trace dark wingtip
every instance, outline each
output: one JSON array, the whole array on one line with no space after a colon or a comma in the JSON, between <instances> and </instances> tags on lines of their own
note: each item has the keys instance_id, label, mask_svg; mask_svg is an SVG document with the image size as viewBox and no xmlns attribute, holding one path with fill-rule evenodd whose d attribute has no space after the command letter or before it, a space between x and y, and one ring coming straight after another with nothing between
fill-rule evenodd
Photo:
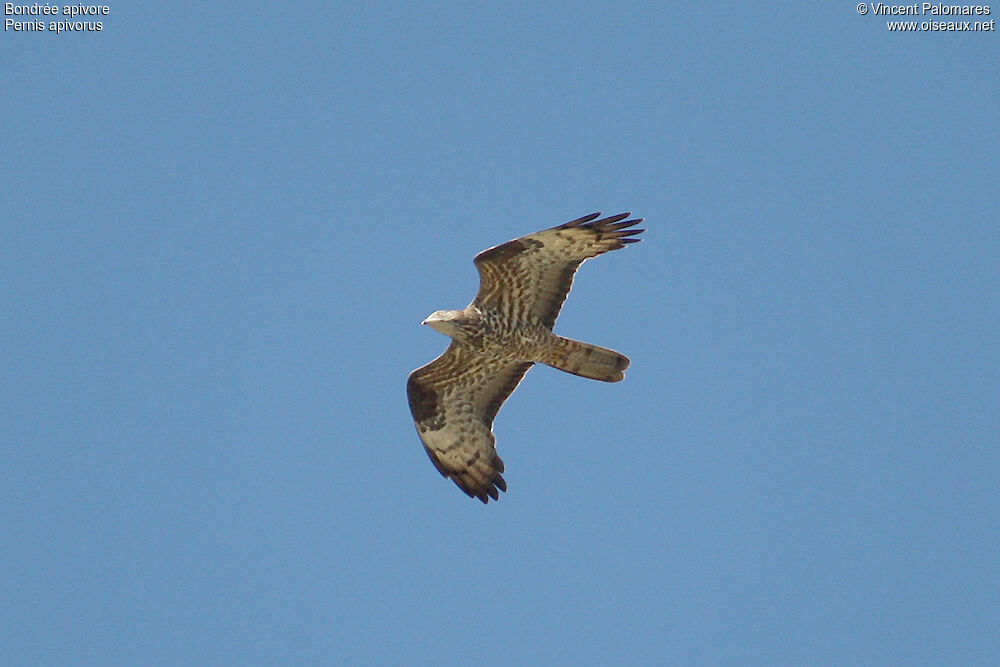
<instances>
[{"instance_id":1,"label":"dark wingtip","mask_svg":"<svg viewBox=\"0 0 1000 667\"><path fill-rule=\"evenodd\" d=\"M615 215L593 222L595 226L604 226L613 224L618 222L627 218L631 215L631 211Z\"/></svg>"},{"instance_id":2,"label":"dark wingtip","mask_svg":"<svg viewBox=\"0 0 1000 667\"><path fill-rule=\"evenodd\" d=\"M617 241L617 245L613 249L623 248L626 244L639 242L641 239L633 237L646 231L642 228L637 229L633 227L644 220L641 218L619 221L624 218L631 214L626 213L593 223L595 226L599 225L598 232L605 238L611 238Z\"/></svg>"},{"instance_id":3,"label":"dark wingtip","mask_svg":"<svg viewBox=\"0 0 1000 667\"><path fill-rule=\"evenodd\" d=\"M619 230L631 227L643 222L643 218L637 218L624 221L613 225L614 229Z\"/></svg>"},{"instance_id":4,"label":"dark wingtip","mask_svg":"<svg viewBox=\"0 0 1000 667\"><path fill-rule=\"evenodd\" d=\"M491 481L481 485L477 485L467 486L456 476L446 473L452 480L466 495L487 505L491 498L495 501L499 500L499 492L507 492L507 485L501 474L497 473Z\"/></svg>"},{"instance_id":5,"label":"dark wingtip","mask_svg":"<svg viewBox=\"0 0 1000 667\"><path fill-rule=\"evenodd\" d=\"M587 215L563 224L559 228L566 228L579 226L589 222L596 219L601 215L600 211Z\"/></svg>"}]
</instances>

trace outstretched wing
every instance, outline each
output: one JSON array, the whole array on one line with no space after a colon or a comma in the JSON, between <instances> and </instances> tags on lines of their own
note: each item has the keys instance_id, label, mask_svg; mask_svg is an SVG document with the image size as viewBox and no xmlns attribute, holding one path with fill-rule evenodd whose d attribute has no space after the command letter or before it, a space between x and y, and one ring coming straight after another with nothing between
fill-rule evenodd
<instances>
[{"instance_id":1,"label":"outstretched wing","mask_svg":"<svg viewBox=\"0 0 1000 667\"><path fill-rule=\"evenodd\" d=\"M629 229L643 220L626 220L630 214L625 213L598 220L600 213L595 213L553 228L519 238L481 252L474 260L480 274L481 283L474 305L480 308L499 310L508 317L523 321L536 321L551 329L570 289L577 267L587 259L641 240L631 237L644 229Z\"/></svg>"},{"instance_id":2,"label":"outstretched wing","mask_svg":"<svg viewBox=\"0 0 1000 667\"><path fill-rule=\"evenodd\" d=\"M504 465L496 452L492 424L499 408L516 387L533 363L529 362L500 363L453 343L439 358L409 374L407 386L408 399L418 433L431 460L442 475L449 477L468 495L487 503L489 498L498 499L498 490L506 492L506 484L502 476Z\"/></svg>"}]
</instances>

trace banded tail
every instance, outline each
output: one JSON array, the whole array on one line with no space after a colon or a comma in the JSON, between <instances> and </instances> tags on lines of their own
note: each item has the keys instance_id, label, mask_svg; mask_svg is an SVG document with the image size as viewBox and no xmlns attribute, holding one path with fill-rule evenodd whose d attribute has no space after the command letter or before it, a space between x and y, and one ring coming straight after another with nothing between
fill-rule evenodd
<instances>
[{"instance_id":1,"label":"banded tail","mask_svg":"<svg viewBox=\"0 0 1000 667\"><path fill-rule=\"evenodd\" d=\"M606 382L616 382L624 379L624 371L630 364L628 357L613 350L559 336L556 336L549 357L542 362L567 373Z\"/></svg>"}]
</instances>

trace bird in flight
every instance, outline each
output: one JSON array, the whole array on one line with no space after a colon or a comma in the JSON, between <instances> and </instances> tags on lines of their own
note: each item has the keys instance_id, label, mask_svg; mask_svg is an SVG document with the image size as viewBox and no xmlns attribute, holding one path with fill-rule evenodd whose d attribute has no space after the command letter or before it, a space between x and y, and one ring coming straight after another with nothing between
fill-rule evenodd
<instances>
[{"instance_id":1,"label":"bird in flight","mask_svg":"<svg viewBox=\"0 0 1000 667\"><path fill-rule=\"evenodd\" d=\"M621 381L630 359L616 351L560 336L551 331L578 269L585 260L640 240L633 237L645 230L633 228L643 219L629 219L629 212L600 219L600 213L594 213L550 229L530 234L480 252L473 260L481 276L478 294L469 306L461 310L438 310L422 322L453 339L444 354L410 374L407 384L408 400L417 431L431 461L442 475L450 478L468 495L485 503L507 489L503 477L504 465L496 451L492 425L498 410L534 363L542 363L575 375L607 382Z\"/></svg>"}]
</instances>

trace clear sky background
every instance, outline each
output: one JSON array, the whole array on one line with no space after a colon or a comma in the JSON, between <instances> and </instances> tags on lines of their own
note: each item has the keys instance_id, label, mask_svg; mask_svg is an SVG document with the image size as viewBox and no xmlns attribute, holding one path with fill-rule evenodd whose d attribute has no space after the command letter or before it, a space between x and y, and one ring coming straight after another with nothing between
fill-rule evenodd
<instances>
[{"instance_id":1,"label":"clear sky background","mask_svg":"<svg viewBox=\"0 0 1000 667\"><path fill-rule=\"evenodd\" d=\"M855 3L245 3L114 2L99 34L2 33L0 326L0 658L6 664L653 664L997 664L1000 660L1000 345L1000 38L997 33L890 33L883 17L858 15ZM485 507L439 476L421 449L405 400L405 376L445 350L447 339L419 323L434 309L465 307L479 286L471 258L481 249L597 210L645 217L644 242L585 264L555 329L562 334L621 350L633 359L625 382L605 385L538 366L502 410L495 426L510 492Z\"/></svg>"}]
</instances>

